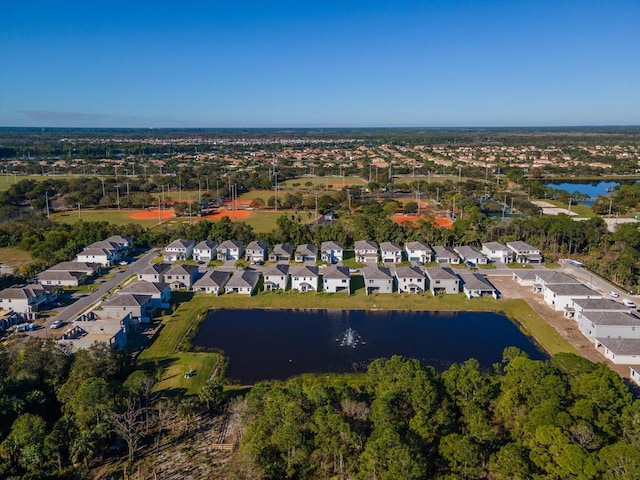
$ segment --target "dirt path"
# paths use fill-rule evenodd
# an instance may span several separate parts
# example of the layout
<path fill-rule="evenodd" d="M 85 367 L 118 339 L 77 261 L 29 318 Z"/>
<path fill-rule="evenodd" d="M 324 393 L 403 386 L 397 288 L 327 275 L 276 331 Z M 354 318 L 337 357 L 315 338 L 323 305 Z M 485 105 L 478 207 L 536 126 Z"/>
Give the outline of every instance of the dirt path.
<path fill-rule="evenodd" d="M 562 312 L 553 311 L 544 301 L 542 295 L 533 293 L 531 286 L 520 286 L 510 277 L 492 277 L 491 281 L 500 292 L 503 298 L 514 299 L 523 299 L 545 320 L 554 327 L 565 340 L 575 347 L 579 354 L 591 361 L 598 363 L 604 363 L 623 377 L 628 379 L 630 375 L 629 366 L 623 365 L 616 365 L 606 358 L 579 330 L 577 321 L 565 318 Z"/>

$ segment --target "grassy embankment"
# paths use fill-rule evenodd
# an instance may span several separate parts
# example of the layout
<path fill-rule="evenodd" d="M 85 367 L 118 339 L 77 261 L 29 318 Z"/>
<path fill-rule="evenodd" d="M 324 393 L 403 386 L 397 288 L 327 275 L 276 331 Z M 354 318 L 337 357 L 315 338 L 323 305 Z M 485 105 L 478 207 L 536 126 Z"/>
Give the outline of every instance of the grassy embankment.
<path fill-rule="evenodd" d="M 561 352 L 578 353 L 551 325 L 546 322 L 523 300 L 495 300 L 491 298 L 480 298 L 469 300 L 462 294 L 433 297 L 429 294 L 417 295 L 399 293 L 366 295 L 361 287 L 352 295 L 330 293 L 262 292 L 252 298 L 236 295 L 223 295 L 218 297 L 204 294 L 196 295 L 189 301 L 182 302 L 175 312 L 162 318 L 162 329 L 152 345 L 141 353 L 139 361 L 143 368 L 153 365 L 159 366 L 163 371 L 158 388 L 169 393 L 180 391 L 189 394 L 197 394 L 216 367 L 220 359 L 216 353 L 178 352 L 179 346 L 189 330 L 196 327 L 198 318 L 203 318 L 209 308 L 320 309 L 446 311 L 492 311 L 504 314 L 518 323 L 524 333 L 532 336 L 551 355 Z M 184 378 L 184 372 L 193 368 L 197 374 L 191 378 Z"/>
<path fill-rule="evenodd" d="M 17 247 L 4 247 L 0 249 L 0 264 L 4 266 L 12 268 L 21 267 L 28 264 L 34 261 L 29 252 L 24 251 Z"/>

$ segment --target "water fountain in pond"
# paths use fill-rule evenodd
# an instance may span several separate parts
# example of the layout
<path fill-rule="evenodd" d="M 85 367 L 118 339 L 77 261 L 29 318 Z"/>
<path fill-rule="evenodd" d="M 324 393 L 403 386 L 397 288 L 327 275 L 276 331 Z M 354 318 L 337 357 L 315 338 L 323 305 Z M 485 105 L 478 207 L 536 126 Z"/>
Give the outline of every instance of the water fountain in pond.
<path fill-rule="evenodd" d="M 361 336 L 355 330 L 350 327 L 348 327 L 346 331 L 341 334 L 342 335 L 335 340 L 339 343 L 341 347 L 348 346 L 354 348 L 358 345 L 367 343 L 363 341 Z"/>

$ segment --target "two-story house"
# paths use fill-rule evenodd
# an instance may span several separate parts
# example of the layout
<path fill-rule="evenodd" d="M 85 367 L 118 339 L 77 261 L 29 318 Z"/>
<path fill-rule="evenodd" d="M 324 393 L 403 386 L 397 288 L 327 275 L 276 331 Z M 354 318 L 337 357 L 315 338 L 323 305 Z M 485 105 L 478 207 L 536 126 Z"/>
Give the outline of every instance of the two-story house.
<path fill-rule="evenodd" d="M 377 242 L 369 240 L 360 240 L 355 242 L 355 258 L 356 262 L 360 263 L 369 264 L 378 264 L 378 254 L 379 246 Z"/>
<path fill-rule="evenodd" d="M 173 262 L 184 261 L 191 258 L 195 244 L 194 240 L 184 239 L 179 239 L 172 242 L 164 248 L 164 261 L 169 262 Z"/>
<path fill-rule="evenodd" d="M 337 266 L 330 266 L 322 270 L 323 287 L 323 291 L 328 292 L 347 292 L 347 294 L 351 294 L 351 286 L 349 270 L 347 267 Z"/>
<path fill-rule="evenodd" d="M 286 290 L 289 283 L 289 265 L 280 263 L 266 267 L 262 272 L 263 276 L 263 287 L 265 291 L 282 290 Z"/>
<path fill-rule="evenodd" d="M 244 252 L 244 246 L 243 242 L 236 240 L 226 240 L 221 242 L 217 248 L 217 259 L 223 261 L 236 261 L 243 258 Z"/>
<path fill-rule="evenodd" d="M 193 257 L 195 261 L 203 263 L 207 263 L 217 258 L 217 252 L 218 242 L 214 240 L 204 240 L 195 245 L 193 251 Z"/>
<path fill-rule="evenodd" d="M 433 296 L 440 294 L 458 294 L 460 290 L 460 279 L 450 268 L 436 267 L 427 267 L 425 270 L 428 282 L 428 286 Z"/>
<path fill-rule="evenodd" d="M 198 277 L 198 267 L 194 265 L 178 264 L 173 266 L 164 273 L 164 282 L 169 284 L 172 290 L 191 289 Z"/>
<path fill-rule="evenodd" d="M 410 262 L 414 262 L 423 265 L 432 261 L 433 257 L 433 251 L 430 245 L 424 242 L 410 241 L 412 242 L 407 242 L 404 246 L 407 257 Z"/>
<path fill-rule="evenodd" d="M 295 266 L 290 269 L 291 287 L 292 290 L 297 290 L 301 292 L 315 291 L 317 292 L 319 288 L 319 279 L 320 279 L 318 266 L 304 266 Z"/>
<path fill-rule="evenodd" d="M 394 288 L 392 275 L 389 268 L 370 265 L 363 268 L 362 271 L 367 295 L 378 293 L 392 293 Z"/>
<path fill-rule="evenodd" d="M 343 247 L 342 243 L 334 241 L 325 241 L 327 242 L 322 242 L 320 250 L 321 250 L 321 260 L 329 263 L 330 264 L 335 264 L 343 261 Z"/>
<path fill-rule="evenodd" d="M 294 258 L 296 262 L 302 262 L 306 263 L 311 262 L 316 262 L 318 255 L 318 249 L 315 245 L 311 244 L 300 244 L 296 249 Z"/>
<path fill-rule="evenodd" d="M 511 263 L 513 260 L 513 251 L 504 244 L 499 242 L 486 242 L 482 244 L 482 254 L 486 256 L 490 260 L 494 262 Z"/>
<path fill-rule="evenodd" d="M 398 244 L 394 242 L 380 242 L 381 261 L 384 263 L 389 263 L 396 264 L 402 262 L 402 247 Z"/>
<path fill-rule="evenodd" d="M 262 264 L 267 260 L 268 256 L 268 246 L 267 242 L 263 241 L 253 241 L 248 244 L 245 250 L 245 260 L 252 264 Z"/>
<path fill-rule="evenodd" d="M 543 260 L 541 255 L 540 250 L 523 241 L 514 241 L 512 242 L 507 242 L 506 246 L 512 251 L 516 262 L 521 263 L 541 263 Z"/>
<path fill-rule="evenodd" d="M 426 281 L 424 273 L 417 267 L 397 267 L 395 274 L 397 283 L 398 291 L 408 293 L 421 293 L 425 291 Z"/>
<path fill-rule="evenodd" d="M 273 248 L 272 252 L 268 256 L 269 261 L 274 262 L 287 262 L 291 261 L 294 257 L 294 247 L 290 244 L 287 243 L 283 244 L 276 244 Z"/>

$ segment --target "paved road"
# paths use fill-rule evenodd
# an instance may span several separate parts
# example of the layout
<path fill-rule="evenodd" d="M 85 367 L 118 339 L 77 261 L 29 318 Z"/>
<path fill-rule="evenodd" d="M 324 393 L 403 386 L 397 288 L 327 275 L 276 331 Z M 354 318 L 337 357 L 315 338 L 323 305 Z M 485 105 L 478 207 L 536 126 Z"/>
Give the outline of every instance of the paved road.
<path fill-rule="evenodd" d="M 44 323 L 38 322 L 38 326 L 41 326 L 45 328 L 39 328 L 31 332 L 34 336 L 47 336 L 56 330 L 50 331 L 50 326 L 54 321 L 59 320 L 66 322 L 73 321 L 78 315 L 82 311 L 91 305 L 96 303 L 107 293 L 116 286 L 131 276 L 136 274 L 149 265 L 150 261 L 154 259 L 158 253 L 157 249 L 151 250 L 142 257 L 116 273 L 115 276 L 101 283 L 94 283 L 100 285 L 97 289 L 82 297 L 72 304 L 65 308 L 56 315 L 45 319 Z"/>

